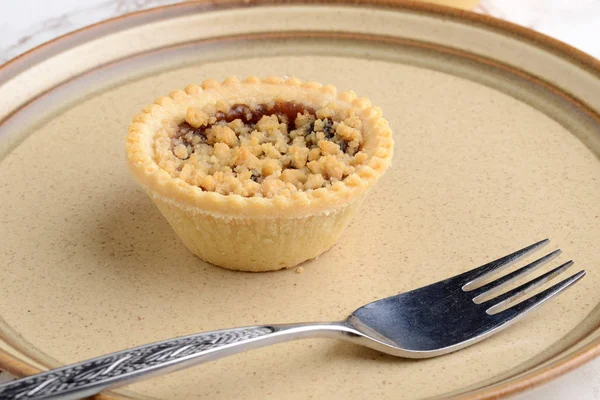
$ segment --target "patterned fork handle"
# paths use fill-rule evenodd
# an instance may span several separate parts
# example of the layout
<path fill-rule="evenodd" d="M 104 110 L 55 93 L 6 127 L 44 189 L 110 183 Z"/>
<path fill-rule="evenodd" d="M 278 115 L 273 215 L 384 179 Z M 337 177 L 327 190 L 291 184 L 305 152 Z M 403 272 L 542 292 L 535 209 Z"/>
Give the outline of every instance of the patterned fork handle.
<path fill-rule="evenodd" d="M 202 333 L 154 343 L 114 353 L 45 372 L 0 385 L 0 399 L 38 400 L 45 399 L 76 399 L 96 394 L 103 390 L 162 374 L 251 349 L 292 340 L 313 337 L 329 337 L 342 338 L 359 334 L 353 328 L 344 323 L 326 323 L 322 324 L 306 324 L 259 326 L 240 328 Z"/>

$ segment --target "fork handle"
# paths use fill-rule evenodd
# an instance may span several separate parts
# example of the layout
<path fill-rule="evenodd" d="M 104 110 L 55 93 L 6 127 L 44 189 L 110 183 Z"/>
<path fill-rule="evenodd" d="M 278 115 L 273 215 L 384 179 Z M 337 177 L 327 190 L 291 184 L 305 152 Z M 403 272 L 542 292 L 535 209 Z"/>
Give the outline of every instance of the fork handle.
<path fill-rule="evenodd" d="M 38 400 L 45 399 L 78 399 L 96 394 L 103 390 L 127 384 L 154 376 L 182 369 L 194 365 L 248 350 L 292 340 L 315 337 L 325 337 L 342 338 L 359 334 L 347 322 L 327 323 L 254 326 L 207 332 L 153 343 L 113 353 L 78 363 L 69 365 L 0 385 L 0 399 Z"/>

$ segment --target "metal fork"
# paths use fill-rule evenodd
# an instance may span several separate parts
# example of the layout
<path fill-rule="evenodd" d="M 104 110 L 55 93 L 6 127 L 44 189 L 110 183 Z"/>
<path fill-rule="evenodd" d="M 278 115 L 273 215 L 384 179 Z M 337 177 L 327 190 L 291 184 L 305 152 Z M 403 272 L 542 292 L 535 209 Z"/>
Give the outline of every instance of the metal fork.
<path fill-rule="evenodd" d="M 556 250 L 529 264 L 488 283 L 490 277 L 548 243 L 546 239 L 480 267 L 424 287 L 373 302 L 359 308 L 342 322 L 253 326 L 201 333 L 154 343 L 114 353 L 49 371 L 0 385 L 0 399 L 74 399 L 92 395 L 103 390 L 248 350 L 296 339 L 322 337 L 344 339 L 395 356 L 413 358 L 426 358 L 446 354 L 471 345 L 507 327 L 544 302 L 578 281 L 586 274 L 581 271 L 519 303 L 514 302 L 564 271 L 574 263 L 569 261 L 505 293 L 497 295 L 503 288 L 538 268 L 558 255 L 561 250 Z"/>

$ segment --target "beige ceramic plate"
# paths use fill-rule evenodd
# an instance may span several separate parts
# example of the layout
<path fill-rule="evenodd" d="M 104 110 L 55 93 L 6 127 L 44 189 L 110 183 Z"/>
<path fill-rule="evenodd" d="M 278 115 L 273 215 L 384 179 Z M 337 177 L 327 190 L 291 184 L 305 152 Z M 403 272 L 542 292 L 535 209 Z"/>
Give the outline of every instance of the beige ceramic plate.
<path fill-rule="evenodd" d="M 556 41 L 496 20 L 444 8 L 382 1 L 370 5 L 246 2 L 184 4 L 131 15 L 88 28 L 43 46 L 4 66 L 0 71 L 0 160 L 0 227 L 0 366 L 21 375 L 136 345 L 199 331 L 250 324 L 338 320 L 361 304 L 448 277 L 547 236 L 589 273 L 585 280 L 517 325 L 475 346 L 445 357 L 421 361 L 400 360 L 341 342 L 309 340 L 254 351 L 133 385 L 117 393 L 123 397 L 175 399 L 288 398 L 425 398 L 449 396 L 487 398 L 508 394 L 547 380 L 590 359 L 600 352 L 600 252 L 597 245 L 600 234 L 600 67 L 596 61 Z M 377 186 L 338 244 L 317 260 L 306 263 L 302 275 L 291 270 L 262 274 L 236 273 L 208 265 L 188 253 L 143 192 L 132 182 L 126 167 L 123 145 L 128 122 L 141 106 L 172 90 L 211 77 L 293 75 L 354 90 L 381 106 L 395 131 L 395 164 Z"/>

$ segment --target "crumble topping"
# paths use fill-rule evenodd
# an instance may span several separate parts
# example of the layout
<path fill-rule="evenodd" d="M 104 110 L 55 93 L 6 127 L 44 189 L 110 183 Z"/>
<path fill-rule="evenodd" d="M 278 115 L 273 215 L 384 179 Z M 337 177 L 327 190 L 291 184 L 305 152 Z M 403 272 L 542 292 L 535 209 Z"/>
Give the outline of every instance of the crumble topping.
<path fill-rule="evenodd" d="M 305 104 L 281 101 L 268 104 L 259 104 L 252 108 L 244 104 L 235 104 L 229 108 L 221 103 L 205 109 L 194 107 L 187 108 L 185 121 L 161 129 L 155 138 L 154 146 L 157 163 L 174 177 L 178 177 L 207 191 L 213 191 L 224 195 L 236 194 L 246 197 L 272 197 L 278 194 L 290 194 L 297 191 L 307 191 L 330 186 L 337 181 L 341 181 L 354 172 L 356 167 L 367 162 L 367 154 L 361 151 L 363 142 L 361 119 L 350 109 L 339 109 L 333 104 L 317 110 Z"/>

